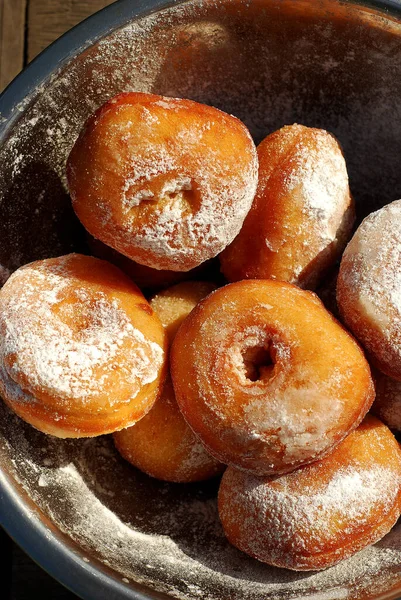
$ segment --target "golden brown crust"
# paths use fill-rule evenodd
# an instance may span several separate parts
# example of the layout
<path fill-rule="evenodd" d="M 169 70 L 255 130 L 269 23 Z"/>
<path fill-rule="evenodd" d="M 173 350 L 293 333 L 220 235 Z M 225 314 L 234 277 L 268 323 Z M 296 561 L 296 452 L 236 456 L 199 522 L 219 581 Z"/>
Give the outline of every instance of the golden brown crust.
<path fill-rule="evenodd" d="M 239 231 L 252 203 L 257 183 L 257 160 L 256 149 L 248 131 L 241 121 L 214 108 L 191 101 L 138 93 L 121 94 L 112 99 L 97 111 L 87 122 L 68 159 L 67 176 L 74 209 L 82 223 L 92 235 L 137 262 L 152 268 L 179 271 L 187 271 L 215 256 L 232 241 Z"/>
<path fill-rule="evenodd" d="M 224 466 L 210 455 L 186 423 L 177 405 L 171 380 L 169 377 L 165 383 L 160 397 L 147 415 L 132 427 L 114 433 L 113 438 L 117 449 L 126 460 L 147 474 L 161 480 L 180 483 L 187 483 L 205 480 L 223 473 Z"/>
<path fill-rule="evenodd" d="M 170 377 L 168 377 L 164 385 L 161 395 L 149 413 L 133 427 L 115 433 L 113 437 L 117 448 L 124 458 L 147 474 L 159 479 L 175 482 L 191 482 L 205 480 L 222 473 L 224 466 L 209 454 L 185 421 L 178 407 Z M 200 300 L 215 289 L 215 285 L 208 282 L 192 281 L 180 283 L 156 295 L 151 302 L 151 307 L 159 317 L 171 343 L 180 324 Z"/>
<path fill-rule="evenodd" d="M 401 453 L 399 445 L 387 427 L 369 414 L 360 426 L 347 437 L 330 455 L 319 461 L 291 473 L 274 478 L 258 478 L 229 467 L 223 477 L 219 492 L 219 513 L 226 534 L 231 543 L 261 561 L 276 566 L 297 570 L 317 570 L 329 567 L 382 538 L 393 526 L 401 513 Z"/>
<path fill-rule="evenodd" d="M 230 282 L 248 278 L 276 279 L 293 283 L 308 289 L 315 289 L 325 273 L 339 258 L 350 236 L 355 216 L 354 204 L 350 194 L 346 166 L 340 147 L 334 137 L 325 131 L 295 124 L 276 131 L 263 140 L 257 148 L 259 163 L 259 183 L 252 207 L 237 238 L 220 256 L 222 271 Z"/>
<path fill-rule="evenodd" d="M 39 261 L 25 266 L 12 275 L 0 292 L 0 389 L 7 404 L 23 418 L 42 431 L 63 437 L 81 437 L 99 435 L 133 424 L 149 410 L 158 396 L 165 374 L 166 337 L 162 325 L 135 284 L 118 269 L 105 261 L 77 254 Z"/>
<path fill-rule="evenodd" d="M 171 372 L 178 403 L 186 419 L 212 454 L 221 461 L 261 475 L 285 472 L 321 457 L 328 452 L 359 424 L 373 402 L 374 392 L 369 366 L 359 346 L 334 318 L 328 313 L 315 295 L 285 283 L 265 280 L 248 280 L 229 285 L 214 292 L 198 305 L 180 327 L 171 350 Z"/>

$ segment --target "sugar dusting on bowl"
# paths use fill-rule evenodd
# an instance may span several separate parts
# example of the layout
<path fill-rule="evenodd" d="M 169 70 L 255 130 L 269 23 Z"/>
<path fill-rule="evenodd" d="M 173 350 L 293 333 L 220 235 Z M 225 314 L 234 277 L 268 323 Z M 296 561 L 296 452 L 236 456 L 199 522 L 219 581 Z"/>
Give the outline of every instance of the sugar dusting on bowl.
<path fill-rule="evenodd" d="M 378 591 L 383 591 L 393 580 L 398 581 L 397 570 L 401 561 L 401 527 L 396 528 L 377 545 L 367 549 L 335 567 L 319 573 L 297 573 L 268 567 L 239 552 L 226 541 L 218 518 L 216 502 L 217 480 L 201 485 L 166 484 L 145 476 L 122 460 L 115 450 L 110 437 L 87 440 L 60 440 L 44 435 L 21 422 L 1 404 L 0 411 L 0 432 L 9 434 L 3 438 L 0 453 L 13 456 L 13 472 L 29 496 L 46 515 L 82 549 L 83 556 L 91 560 L 98 559 L 124 577 L 147 585 L 152 589 L 165 592 L 176 598 L 188 600 L 219 600 L 223 597 L 247 600 L 310 597 L 320 600 L 354 597 L 364 590 L 372 592 L 372 579 Z"/>

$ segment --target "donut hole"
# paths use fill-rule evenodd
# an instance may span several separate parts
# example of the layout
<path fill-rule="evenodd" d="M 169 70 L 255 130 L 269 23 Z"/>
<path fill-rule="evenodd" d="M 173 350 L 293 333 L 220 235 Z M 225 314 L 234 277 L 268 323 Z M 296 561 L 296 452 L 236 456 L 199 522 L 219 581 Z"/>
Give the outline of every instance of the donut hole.
<path fill-rule="evenodd" d="M 148 180 L 127 180 L 123 189 L 123 202 L 127 211 L 136 211 L 140 206 L 142 212 L 144 211 L 149 214 L 162 211 L 179 212 L 181 217 L 193 214 L 198 210 L 200 206 L 199 195 L 196 184 L 188 177 L 181 177 L 174 174 L 173 177 L 164 174 L 153 177 L 151 184 Z"/>
<path fill-rule="evenodd" d="M 163 186 L 160 193 L 162 205 L 171 209 L 179 210 L 184 216 L 195 212 L 198 208 L 198 195 L 192 181 L 188 176 L 167 181 Z"/>
<path fill-rule="evenodd" d="M 242 356 L 245 378 L 253 382 L 270 379 L 272 377 L 275 364 L 274 354 L 270 344 L 268 345 L 257 345 L 245 348 L 242 352 Z"/>

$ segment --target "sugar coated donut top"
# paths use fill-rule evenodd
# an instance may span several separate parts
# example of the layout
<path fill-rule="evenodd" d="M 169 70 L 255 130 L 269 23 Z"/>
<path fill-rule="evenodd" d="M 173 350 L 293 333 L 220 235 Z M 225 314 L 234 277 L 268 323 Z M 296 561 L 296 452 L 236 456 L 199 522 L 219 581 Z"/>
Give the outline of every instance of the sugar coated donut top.
<path fill-rule="evenodd" d="M 26 399 L 34 396 L 47 404 L 69 405 L 91 412 L 94 401 L 98 409 L 115 407 L 134 398 L 142 388 L 159 377 L 164 361 L 163 333 L 148 335 L 146 325 L 152 311 L 136 286 L 117 269 L 103 260 L 72 254 L 63 257 L 31 263 L 15 272 L 2 289 L 0 295 L 0 360 L 5 384 L 14 398 Z M 128 302 L 132 302 L 132 311 L 127 310 Z M 133 319 L 134 311 L 139 313 L 138 319 Z M 17 394 L 17 383 L 22 390 Z"/>
<path fill-rule="evenodd" d="M 174 340 L 171 353 L 171 372 L 178 402 L 186 419 L 208 448 L 221 462 L 235 465 L 260 475 L 288 471 L 326 453 L 360 422 L 373 401 L 374 391 L 369 366 L 356 342 L 326 310 L 316 296 L 287 283 L 264 280 L 250 280 L 228 285 L 212 293 L 195 308 L 181 326 Z"/>
<path fill-rule="evenodd" d="M 332 453 L 322 460 L 288 474 L 269 479 L 256 477 L 229 467 L 224 474 L 219 496 L 219 512 L 229 538 L 233 535 L 235 545 L 251 555 L 276 566 L 300 569 L 319 569 L 333 564 L 357 551 L 361 546 L 359 542 L 363 539 L 362 547 L 379 539 L 386 531 L 378 534 L 381 524 L 390 518 L 387 531 L 399 516 L 400 507 L 401 465 L 401 453 L 396 440 L 386 426 L 372 416 L 368 416 L 358 429 L 351 433 Z"/>
<path fill-rule="evenodd" d="M 222 270 L 230 282 L 247 278 L 268 278 L 290 282 L 305 288 L 314 289 L 327 269 L 338 258 L 350 236 L 355 215 L 354 205 L 349 188 L 347 169 L 342 151 L 335 137 L 326 131 L 296 124 L 282 128 L 266 137 L 257 148 L 259 163 L 259 178 L 257 190 L 252 207 L 239 234 L 228 248 L 221 255 Z"/>
<path fill-rule="evenodd" d="M 369 215 L 362 223 L 345 250 L 341 264 L 337 287 L 337 298 L 341 314 L 349 327 L 373 357 L 378 365 L 387 375 L 401 380 L 401 200 L 398 200 Z"/>
<path fill-rule="evenodd" d="M 67 173 L 74 208 L 85 227 L 96 237 L 138 262 L 154 268 L 186 271 L 217 255 L 238 233 L 251 206 L 257 183 L 257 158 L 256 149 L 246 127 L 237 119 L 214 108 L 191 101 L 138 93 L 130 93 L 117 96 L 101 108 L 87 123 L 69 157 Z"/>
<path fill-rule="evenodd" d="M 213 282 L 197 281 L 190 281 L 182 282 L 163 290 L 157 294 L 151 299 L 150 304 L 152 308 L 158 316 L 166 330 L 170 343 L 172 342 L 182 322 L 201 300 L 217 288 Z"/>

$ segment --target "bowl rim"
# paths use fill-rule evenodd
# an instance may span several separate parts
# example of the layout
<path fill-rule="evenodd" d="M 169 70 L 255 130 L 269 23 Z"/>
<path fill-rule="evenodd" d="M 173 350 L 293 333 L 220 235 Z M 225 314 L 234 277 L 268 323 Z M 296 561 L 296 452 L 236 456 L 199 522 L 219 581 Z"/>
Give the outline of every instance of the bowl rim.
<path fill-rule="evenodd" d="M 111 569 L 95 558 L 87 562 L 83 552 L 74 551 L 70 544 L 64 544 L 68 536 L 52 525 L 50 520 L 30 499 L 28 503 L 20 483 L 0 468 L 0 525 L 13 540 L 33 560 L 57 581 L 79 597 L 85 600 L 167 600 L 172 596 L 151 589 L 134 581 L 125 582 Z M 46 48 L 12 80 L 0 95 L 0 145 L 5 141 L 16 122 L 39 92 L 41 86 L 57 75 L 70 60 L 107 35 L 133 21 L 172 6 L 183 4 L 191 0 L 119 0 L 96 12 L 65 33 Z M 339 0 L 343 3 L 370 8 L 379 12 L 401 18 L 401 0 Z M 388 600 L 398 598 L 399 594 L 390 591 L 380 595 L 377 599 Z"/>

